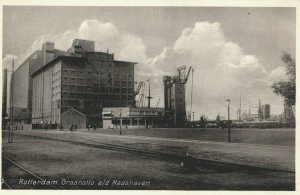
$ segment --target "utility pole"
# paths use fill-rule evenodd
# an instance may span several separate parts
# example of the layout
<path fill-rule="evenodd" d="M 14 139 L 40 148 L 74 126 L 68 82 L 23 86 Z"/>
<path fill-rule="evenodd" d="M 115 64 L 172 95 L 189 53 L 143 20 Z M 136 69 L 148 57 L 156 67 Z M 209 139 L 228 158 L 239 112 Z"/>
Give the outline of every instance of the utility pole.
<path fill-rule="evenodd" d="M 121 137 L 122 133 L 122 109 L 120 109 L 120 134 L 119 134 Z"/>
<path fill-rule="evenodd" d="M 228 102 L 228 142 L 231 142 L 230 131 L 230 99 L 225 100 Z"/>
<path fill-rule="evenodd" d="M 14 124 L 13 117 L 14 117 L 13 114 L 13 83 L 14 77 L 13 79 L 14 75 L 14 60 L 13 58 L 12 65 L 11 81 L 10 85 L 11 83 L 10 90 L 10 95 L 11 93 L 10 98 L 10 125 L 8 139 L 8 143 L 13 143 L 13 122 Z"/>
<path fill-rule="evenodd" d="M 151 98 L 150 93 L 150 79 L 146 80 L 149 82 L 149 93 L 147 98 L 148 100 L 148 108 L 150 108 L 150 104 L 152 96 Z"/>

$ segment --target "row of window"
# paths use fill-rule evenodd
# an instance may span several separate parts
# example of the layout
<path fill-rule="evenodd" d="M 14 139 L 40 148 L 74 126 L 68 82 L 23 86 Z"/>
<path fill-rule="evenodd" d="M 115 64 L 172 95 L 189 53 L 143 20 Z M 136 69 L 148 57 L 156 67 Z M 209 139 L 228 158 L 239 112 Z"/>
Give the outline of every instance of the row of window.
<path fill-rule="evenodd" d="M 106 94 L 84 93 L 71 93 L 63 92 L 62 95 L 62 99 L 80 99 L 85 100 L 89 99 L 106 100 L 123 100 L 134 101 L 134 96 L 132 95 L 124 95 L 110 94 Z"/>
<path fill-rule="evenodd" d="M 95 58 L 89 58 L 88 62 L 91 64 L 100 65 L 104 63 L 106 63 L 109 65 L 107 66 L 112 66 L 113 62 L 113 61 L 112 57 L 108 56 L 99 56 L 100 58 L 101 59 L 97 58 L 99 59 Z"/>
<path fill-rule="evenodd" d="M 98 66 L 103 67 L 103 66 L 106 67 L 111 67 L 112 66 L 112 62 L 110 61 L 106 61 L 100 60 L 102 61 L 96 60 L 90 60 L 90 64 L 91 63 Z"/>
<path fill-rule="evenodd" d="M 86 74 L 86 76 L 90 76 L 92 75 L 92 71 L 75 70 L 73 70 L 75 69 L 64 69 L 63 72 L 63 76 L 67 76 L 80 77 L 84 77 Z"/>
<path fill-rule="evenodd" d="M 94 76 L 98 77 L 97 76 L 103 77 L 104 76 L 106 77 L 107 74 L 111 74 L 112 71 L 111 70 L 105 71 L 97 71 L 99 70 L 94 71 L 90 70 L 86 71 L 82 70 L 66 69 L 64 69 L 63 74 L 63 76 L 73 77 L 77 78 L 77 77 L 81 78 Z"/>
<path fill-rule="evenodd" d="M 60 75 L 60 70 L 56 71 L 54 71 L 53 74 L 53 76 Z"/>
<path fill-rule="evenodd" d="M 133 80 L 133 75 L 131 74 L 114 74 L 113 77 L 114 75 L 114 80 Z"/>
<path fill-rule="evenodd" d="M 151 111 L 135 111 L 137 112 L 132 111 L 128 114 L 132 116 L 133 116 L 148 115 L 146 116 L 155 115 L 163 115 L 163 112 Z"/>
<path fill-rule="evenodd" d="M 109 87 L 97 87 L 87 86 L 69 85 L 63 85 L 62 91 L 65 92 L 69 92 L 67 91 L 74 92 L 80 92 L 85 93 L 83 92 L 98 93 L 112 93 L 121 94 L 119 93 L 126 94 L 133 94 L 134 92 L 133 87 L 131 88 L 125 88 L 113 87 L 115 88 Z"/>
<path fill-rule="evenodd" d="M 133 87 L 133 82 L 131 81 L 126 82 L 128 81 L 114 81 L 113 85 L 117 87 L 121 87 L 119 86 L 124 87 L 128 87 L 126 86 L 130 87 Z"/>
<path fill-rule="evenodd" d="M 94 79 L 90 78 L 84 79 L 83 78 L 63 77 L 63 84 L 79 84 L 77 85 L 93 84 L 106 85 L 110 83 L 111 81 L 105 78 L 99 79 Z M 131 81 L 114 81 L 113 84 L 115 86 L 120 87 L 134 87 L 133 84 L 135 84 Z"/>
<path fill-rule="evenodd" d="M 60 79 L 62 78 L 58 77 L 54 77 L 53 82 L 53 83 L 60 82 Z"/>
<path fill-rule="evenodd" d="M 65 69 L 64 72 L 63 76 L 66 77 L 83 78 L 91 78 L 92 76 L 99 77 L 112 77 L 110 72 L 104 72 L 94 71 L 96 72 L 86 71 L 84 75 L 83 72 L 84 71 L 78 71 L 73 70 L 69 72 L 69 70 Z M 133 75 L 131 74 L 113 74 L 113 78 L 112 79 L 120 81 L 126 80 L 133 81 Z M 77 72 L 77 75 L 76 73 Z"/>
<path fill-rule="evenodd" d="M 76 84 L 81 85 L 90 84 L 94 84 L 105 85 L 110 83 L 109 80 L 110 79 L 105 78 L 97 79 L 93 79 L 90 77 L 86 79 L 82 78 L 65 77 L 63 77 L 63 84 L 74 84 L 74 85 Z"/>
<path fill-rule="evenodd" d="M 100 75 L 104 74 L 108 72 L 111 72 L 109 71 L 97 71 L 99 70 L 94 71 L 90 70 L 86 71 L 82 70 L 68 69 L 64 69 L 64 75 L 68 74 L 71 75 L 76 75 L 80 76 L 85 74 L 86 75 L 91 76 L 93 74 Z"/>

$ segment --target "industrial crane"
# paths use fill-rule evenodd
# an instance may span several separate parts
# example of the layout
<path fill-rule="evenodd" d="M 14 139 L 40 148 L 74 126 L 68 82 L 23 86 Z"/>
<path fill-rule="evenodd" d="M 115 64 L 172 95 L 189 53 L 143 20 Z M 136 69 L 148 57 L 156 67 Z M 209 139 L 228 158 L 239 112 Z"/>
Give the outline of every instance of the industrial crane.
<path fill-rule="evenodd" d="M 160 97 L 157 103 L 156 108 L 157 108 L 160 101 Z"/>
<path fill-rule="evenodd" d="M 144 107 L 145 98 L 146 98 L 144 93 L 141 93 L 138 98 L 136 105 L 138 107 Z"/>
<path fill-rule="evenodd" d="M 192 68 L 191 66 L 190 66 L 188 71 L 186 75 L 186 66 L 182 66 L 182 67 L 177 68 L 177 73 L 178 73 L 177 75 L 173 77 L 173 83 L 182 84 L 186 84 L 188 80 L 190 72 Z"/>
<path fill-rule="evenodd" d="M 142 81 L 140 81 L 139 83 L 138 81 L 138 86 L 136 90 L 135 89 L 134 94 L 135 96 L 139 94 L 141 87 L 145 85 L 146 84 Z M 137 82 L 136 83 L 137 85 Z"/>
<path fill-rule="evenodd" d="M 145 83 L 142 81 L 138 82 L 136 82 L 134 83 L 139 85 L 138 86 L 136 90 L 135 89 L 134 94 L 136 97 L 139 93 L 139 95 L 136 102 L 135 106 L 139 107 L 143 107 L 144 105 L 145 96 L 144 91 Z"/>
<path fill-rule="evenodd" d="M 185 126 L 186 122 L 186 111 L 185 106 L 186 108 L 185 93 L 185 85 L 188 81 L 191 70 L 193 71 L 192 67 L 189 67 L 188 72 L 186 66 L 182 66 L 182 67 L 177 68 L 177 72 L 176 75 L 172 76 L 164 76 L 164 82 L 165 110 L 166 114 L 168 117 L 168 122 L 167 122 L 169 126 L 174 126 L 181 127 Z M 191 91 L 191 106 L 192 104 L 192 94 L 193 88 Z"/>

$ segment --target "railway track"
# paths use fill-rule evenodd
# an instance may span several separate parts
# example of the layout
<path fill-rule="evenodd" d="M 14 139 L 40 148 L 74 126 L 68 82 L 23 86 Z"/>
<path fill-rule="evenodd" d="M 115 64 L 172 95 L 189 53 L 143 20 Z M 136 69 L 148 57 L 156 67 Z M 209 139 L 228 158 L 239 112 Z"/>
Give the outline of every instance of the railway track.
<path fill-rule="evenodd" d="M 12 188 L 2 177 L 1 181 L 2 185 L 2 189 L 12 189 Z"/>
<path fill-rule="evenodd" d="M 118 151 L 130 153 L 139 154 L 150 157 L 157 158 L 174 162 L 179 164 L 186 160 L 192 160 L 193 165 L 197 167 L 198 166 L 211 169 L 218 170 L 235 171 L 233 170 L 240 171 L 242 170 L 247 171 L 268 171 L 277 172 L 296 173 L 292 171 L 274 169 L 270 168 L 260 167 L 250 165 L 246 165 L 238 164 L 207 159 L 202 159 L 198 158 L 196 159 L 182 155 L 178 154 L 149 150 L 136 148 L 101 142 L 95 140 L 80 138 L 82 137 L 71 140 L 69 139 L 64 139 L 34 135 L 19 134 L 17 135 L 28 137 L 35 139 L 39 139 L 57 141 L 83 146 L 101 149 L 105 149 L 114 151 Z"/>
<path fill-rule="evenodd" d="M 16 162 L 4 155 L 2 155 L 2 169 L 5 170 L 2 174 L 2 180 L 1 178 L 2 185 L 2 189 L 58 189 L 57 187 L 48 183 L 47 185 L 47 180 L 42 178 Z"/>

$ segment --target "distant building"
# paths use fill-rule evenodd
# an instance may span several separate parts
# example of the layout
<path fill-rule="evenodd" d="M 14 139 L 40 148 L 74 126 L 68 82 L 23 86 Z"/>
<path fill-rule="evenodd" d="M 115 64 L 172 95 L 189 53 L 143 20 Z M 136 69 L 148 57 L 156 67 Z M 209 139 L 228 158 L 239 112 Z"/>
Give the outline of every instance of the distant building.
<path fill-rule="evenodd" d="M 136 128 L 159 127 L 163 127 L 164 125 L 164 108 L 148 108 L 128 107 L 113 107 L 109 108 L 104 108 L 102 113 L 103 121 L 103 128 L 107 129 L 112 128 L 117 129 L 115 128 L 120 128 L 120 124 L 122 124 L 121 128 L 125 129 L 126 128 Z"/>
<path fill-rule="evenodd" d="M 268 104 L 263 104 L 265 105 L 261 105 L 260 110 L 261 114 L 260 112 L 260 119 L 262 120 L 266 120 L 270 118 L 270 105 Z"/>
<path fill-rule="evenodd" d="M 56 124 L 68 127 L 74 123 L 79 127 L 84 127 L 90 125 L 98 127 L 102 127 L 102 109 L 105 107 L 125 107 L 134 106 L 134 65 L 137 63 L 121 61 L 116 61 L 113 54 L 94 51 L 95 46 L 93 41 L 75 39 L 71 47 L 67 52 L 63 52 L 59 55 L 56 55 L 53 43 L 47 43 L 44 49 L 48 52 L 44 57 L 45 63 L 41 66 L 35 68 L 31 71 L 32 83 L 32 123 L 37 124 Z M 80 124 L 77 124 L 76 120 L 71 122 L 69 120 L 72 116 L 80 118 Z"/>

